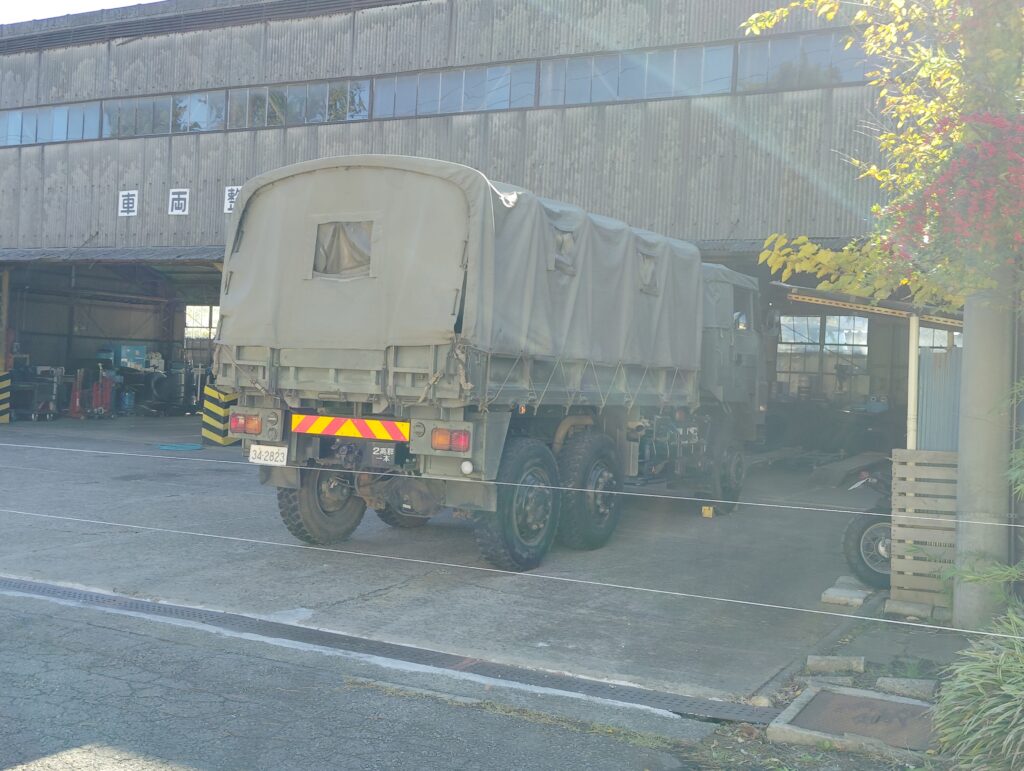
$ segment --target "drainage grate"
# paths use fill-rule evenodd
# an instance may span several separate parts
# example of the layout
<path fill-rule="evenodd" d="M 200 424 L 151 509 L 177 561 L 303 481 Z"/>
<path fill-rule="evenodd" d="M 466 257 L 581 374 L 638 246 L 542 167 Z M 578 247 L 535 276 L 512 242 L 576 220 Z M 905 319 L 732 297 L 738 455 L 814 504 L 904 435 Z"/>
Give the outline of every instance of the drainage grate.
<path fill-rule="evenodd" d="M 0 590 L 78 602 L 84 605 L 132 612 L 151 616 L 186 620 L 229 631 L 246 633 L 450 670 L 469 673 L 484 677 L 662 709 L 685 717 L 709 721 L 768 724 L 780 713 L 778 709 L 750 706 L 745 704 L 690 697 L 632 686 L 611 684 L 563 674 L 552 673 L 364 638 L 230 613 L 136 599 L 119 595 L 75 589 L 40 582 L 0 577 Z"/>

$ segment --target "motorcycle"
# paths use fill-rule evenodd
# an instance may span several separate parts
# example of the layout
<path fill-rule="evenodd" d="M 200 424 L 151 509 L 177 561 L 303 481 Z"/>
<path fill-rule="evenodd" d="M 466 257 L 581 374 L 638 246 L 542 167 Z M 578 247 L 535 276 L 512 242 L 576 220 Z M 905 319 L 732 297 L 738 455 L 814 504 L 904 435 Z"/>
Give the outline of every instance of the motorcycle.
<path fill-rule="evenodd" d="M 880 494 L 874 506 L 865 512 L 857 515 L 848 524 L 843 535 L 843 552 L 848 565 L 857 578 L 867 585 L 879 589 L 886 589 L 890 587 L 891 559 L 892 470 L 890 461 L 885 466 L 861 472 L 860 479 L 848 489 L 853 490 L 866 485 Z"/>

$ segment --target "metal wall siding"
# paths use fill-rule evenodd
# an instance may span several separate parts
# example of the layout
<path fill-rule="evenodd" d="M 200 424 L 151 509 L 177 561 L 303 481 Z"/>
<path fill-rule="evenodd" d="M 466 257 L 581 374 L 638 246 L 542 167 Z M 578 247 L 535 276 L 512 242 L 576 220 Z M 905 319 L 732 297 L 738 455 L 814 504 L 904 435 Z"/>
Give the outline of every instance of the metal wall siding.
<path fill-rule="evenodd" d="M 197 74 L 197 88 L 222 88 L 230 83 L 227 79 L 230 67 L 232 49 L 233 29 L 223 29 L 200 34 L 199 41 L 201 46 L 200 63 L 200 68 Z"/>
<path fill-rule="evenodd" d="M 526 129 L 523 134 L 531 139 L 526 144 L 523 152 L 526 159 L 526 172 L 522 184 L 528 189 L 532 189 L 539 194 L 551 197 L 551 191 L 559 189 L 561 181 L 562 149 L 563 116 L 560 111 L 550 110 L 533 111 L 525 115 Z"/>
<path fill-rule="evenodd" d="M 66 186 L 68 197 L 66 240 L 49 240 L 62 229 L 46 222 L 47 246 L 78 246 L 88 237 L 108 239 L 96 245 L 110 245 L 122 231 L 115 227 L 117 189 L 140 189 L 139 245 L 198 245 L 221 242 L 223 188 L 275 167 L 315 157 L 364 152 L 387 152 L 435 156 L 477 167 L 490 175 L 643 227 L 693 239 L 759 239 L 777 230 L 826 237 L 851 237 L 861 233 L 876 193 L 870 184 L 855 182 L 853 172 L 832 149 L 857 129 L 833 113 L 838 94 L 851 110 L 859 103 L 840 91 L 698 99 L 317 126 L 247 132 L 229 132 L 46 146 L 46 158 L 59 158 L 67 147 Z M 166 214 L 167 191 L 174 186 L 192 189 L 192 215 L 172 218 Z M 3 148 L 0 154 L 8 191 L 18 191 L 22 148 Z M 4 246 L 22 246 L 16 224 L 5 229 Z M 103 198 L 94 215 L 83 220 L 81 201 Z M 48 200 L 58 169 L 52 165 L 46 171 Z M 32 153 L 24 163 L 42 163 L 43 153 Z M 16 197 L 3 210 L 19 212 Z"/>
<path fill-rule="evenodd" d="M 224 172 L 225 185 L 240 185 L 256 174 L 253 168 L 254 145 L 256 132 L 228 133 L 223 144 L 222 161 Z"/>
<path fill-rule="evenodd" d="M 0 246 L 203 245 L 223 240 L 222 188 L 286 163 L 317 157 L 366 152 L 392 152 L 435 156 L 477 167 L 491 176 L 651 229 L 693 239 L 759 239 L 776 230 L 846 238 L 862 233 L 878 192 L 870 182 L 859 181 L 833 148 L 870 160 L 874 142 L 860 130 L 873 113 L 873 94 L 867 87 L 830 90 L 472 114 L 430 118 L 49 145 L 42 148 L 0 148 Z M 324 17 L 269 22 L 0 57 L 0 106 L 336 77 L 734 38 L 740 21 L 763 6 L 762 0 L 738 0 L 723 11 L 721 0 L 557 0 L 541 3 L 512 0 L 431 0 Z M 171 187 L 191 188 L 190 216 L 167 216 L 167 193 Z M 140 216 L 116 218 L 118 189 L 140 189 Z"/>
<path fill-rule="evenodd" d="M 538 50 L 542 50 L 546 40 L 552 35 L 552 25 L 548 23 L 535 23 L 540 19 L 546 19 L 548 15 L 545 8 L 538 8 L 536 4 L 519 2 L 515 0 L 502 0 L 496 3 L 494 14 L 494 43 L 491 53 L 500 54 L 501 58 L 509 60 L 536 58 Z"/>
<path fill-rule="evenodd" d="M 11 154 L 7 162 L 0 166 L 0 243 L 7 244 L 17 244 L 18 232 L 18 223 L 16 213 L 19 208 L 20 162 L 20 152 Z"/>
<path fill-rule="evenodd" d="M 194 186 L 191 193 L 194 212 L 188 218 L 195 228 L 191 243 L 203 245 L 223 243 L 226 221 L 226 217 L 223 211 L 223 199 L 224 187 L 229 183 L 226 177 L 227 171 L 224 164 L 225 146 L 224 138 L 209 134 L 199 134 L 197 153 L 200 168 L 205 170 L 203 186 Z"/>
<path fill-rule="evenodd" d="M 40 51 L 38 55 L 37 62 L 39 74 L 39 83 L 35 101 L 41 103 L 58 102 L 70 98 L 68 91 L 70 84 L 68 58 L 64 49 Z"/>
<path fill-rule="evenodd" d="M 285 131 L 261 131 L 253 132 L 254 139 L 253 172 L 257 175 L 278 167 L 282 164 L 284 153 Z"/>
<path fill-rule="evenodd" d="M 353 14 L 342 14 L 314 20 L 316 31 L 317 58 L 320 62 L 319 67 L 325 78 L 351 75 L 352 53 L 352 36 Z M 297 71 L 300 77 L 305 77 L 302 60 L 308 57 L 309 52 L 297 52 L 296 60 L 300 63 Z"/>
<path fill-rule="evenodd" d="M 451 65 L 455 66 L 481 63 L 491 60 L 493 24 L 493 4 L 487 0 L 480 2 L 461 2 L 453 3 L 452 11 L 453 15 L 451 49 Z"/>
<path fill-rule="evenodd" d="M 286 129 L 284 147 L 286 156 L 282 159 L 284 166 L 316 158 L 317 147 L 316 132 L 317 126 L 300 126 Z"/>
<path fill-rule="evenodd" d="M 153 78 L 157 70 L 161 45 L 148 46 L 144 41 L 118 41 L 113 44 L 108 44 L 108 56 L 109 68 L 106 75 L 107 87 L 111 95 L 129 95 L 140 90 L 139 84 L 145 84 L 147 93 L 151 93 L 164 83 L 154 83 Z M 172 67 L 172 76 L 162 76 L 169 81 L 174 73 Z"/>
<path fill-rule="evenodd" d="M 207 33 L 199 32 L 191 32 L 175 36 L 174 64 L 173 68 L 175 87 L 175 91 L 185 91 L 201 88 L 204 65 L 203 58 L 203 40 Z"/>
<path fill-rule="evenodd" d="M 69 145 L 65 144 L 43 145 L 41 162 L 44 180 L 41 209 L 43 221 L 41 242 L 40 246 L 48 246 L 68 243 L 66 227 L 68 216 L 68 165 Z M 0 215 L 0 223 L 5 218 Z"/>
<path fill-rule="evenodd" d="M 450 40 L 450 4 L 442 0 L 434 0 L 417 4 L 409 7 L 414 8 L 418 18 L 418 60 L 424 69 L 445 67 L 449 64 Z"/>
<path fill-rule="evenodd" d="M 526 180 L 527 174 L 525 160 L 527 112 L 509 112 L 507 113 L 495 113 L 490 116 L 487 153 L 491 158 L 491 173 L 496 179 L 509 180 Z"/>
<path fill-rule="evenodd" d="M 310 20 L 285 21 L 278 24 L 266 25 L 266 54 L 262 69 L 264 79 L 269 82 L 283 82 L 291 79 L 292 58 L 295 47 L 295 43 L 292 39 L 295 34 L 295 27 L 300 25 L 309 24 Z M 309 49 L 305 50 L 307 56 L 314 53 Z"/>
<path fill-rule="evenodd" d="M 225 85 L 245 84 L 251 82 L 265 81 L 264 72 L 264 64 L 266 60 L 265 41 L 268 24 L 242 26 L 231 30 L 230 41 L 230 57 L 224 80 Z"/>
<path fill-rule="evenodd" d="M 92 142 L 88 145 L 93 154 L 92 165 L 91 192 L 82 201 L 82 206 L 89 211 L 89 234 L 91 246 L 111 246 L 115 244 L 116 216 L 116 205 L 118 188 L 117 143 L 111 142 Z"/>
<path fill-rule="evenodd" d="M 145 139 L 138 138 L 124 140 L 117 142 L 117 189 L 104 204 L 114 210 L 116 216 L 119 201 L 116 191 L 125 190 L 142 190 L 142 184 L 146 176 L 145 167 Z M 141 246 L 145 244 L 143 228 L 140 222 L 141 216 L 131 217 L 116 217 L 114 244 L 125 246 Z M 101 208 L 101 217 L 108 213 Z"/>
<path fill-rule="evenodd" d="M 212 205 L 210 185 L 199 181 L 205 177 L 209 169 L 203 169 L 203 176 L 200 178 L 199 151 L 199 134 L 180 134 L 170 136 L 170 147 L 169 164 L 170 178 L 156 203 L 156 210 L 164 216 L 169 244 L 179 244 L 196 245 L 195 234 L 199 227 L 195 224 L 199 218 L 198 208 L 202 206 L 208 207 Z M 169 189 L 190 188 L 189 215 L 167 215 L 169 202 Z"/>
<path fill-rule="evenodd" d="M 25 65 L 26 53 L 3 58 L 0 73 L 0 107 L 17 107 L 24 103 L 24 95 Z"/>
<path fill-rule="evenodd" d="M 126 55 L 147 62 L 147 94 L 159 94 L 180 90 L 175 78 L 175 63 L 178 44 L 175 36 L 165 36 L 160 38 L 131 41 L 119 41 L 119 48 L 123 49 Z M 122 95 L 131 95 L 130 91 Z M 136 86 L 135 92 L 139 93 Z"/>
<path fill-rule="evenodd" d="M 393 20 L 388 30 L 387 66 L 383 71 L 401 71 L 416 70 L 425 68 L 423 53 L 431 46 L 425 40 L 427 31 L 423 26 L 424 17 L 419 3 L 398 6 L 393 9 Z M 442 38 L 437 44 L 445 46 L 446 41 Z"/>
<path fill-rule="evenodd" d="M 99 83 L 106 84 L 107 61 L 107 45 L 97 45 L 80 48 L 67 49 L 70 69 L 69 78 L 61 101 L 90 99 L 96 97 L 101 91 Z M 62 87 L 57 83 L 58 88 Z"/>
<path fill-rule="evenodd" d="M 845 233 L 859 233 L 865 231 L 871 206 L 883 200 L 875 182 L 867 179 L 854 180 L 855 171 L 834 148 L 840 148 L 848 155 L 866 162 L 881 161 L 873 127 L 882 124 L 877 109 L 875 95 L 870 88 L 858 89 L 839 89 L 833 93 L 830 105 L 832 111 L 828 117 L 831 130 L 827 141 L 832 161 L 830 181 L 835 193 L 835 198 L 845 202 L 833 214 L 832 226 L 835 231 Z"/>
<path fill-rule="evenodd" d="M 387 60 L 388 32 L 392 22 L 392 8 L 374 8 L 356 12 L 354 20 L 353 47 L 353 60 L 352 71 L 354 75 L 370 75 L 389 71 L 384 67 Z"/>
<path fill-rule="evenodd" d="M 94 232 L 90 228 L 90 218 L 89 203 L 93 194 L 92 183 L 92 143 L 74 143 L 68 145 L 69 150 L 67 163 L 68 175 L 68 195 L 67 246 L 76 246 L 89 245 Z"/>
<path fill-rule="evenodd" d="M 404 133 L 404 145 L 416 155 L 426 157 L 434 157 L 450 155 L 450 130 L 451 122 L 447 119 L 442 117 L 425 120 L 419 130 L 414 129 L 410 131 L 407 127 Z M 504 112 L 505 117 L 510 114 Z"/>
<path fill-rule="evenodd" d="M 23 148 L 20 158 L 17 205 L 18 219 L 18 241 L 28 246 L 39 246 L 42 214 L 42 158 L 41 147 Z"/>
<path fill-rule="evenodd" d="M 427 0 L 333 15 L 118 40 L 0 57 L 0 107 L 32 106 L 39 103 L 185 91 L 197 89 L 365 75 L 519 59 L 691 43 L 741 37 L 740 23 L 751 13 L 764 7 L 761 0 L 734 2 L 723 12 L 722 0 L 625 0 L 613 3 L 602 0 L 563 0 L 538 4 L 520 0 Z M 808 14 L 795 14 L 786 30 L 819 27 L 824 23 Z"/>
<path fill-rule="evenodd" d="M 145 176 L 140 186 L 139 213 L 138 218 L 142 229 L 146 236 L 144 243 L 172 245 L 177 243 L 170 239 L 168 229 L 172 218 L 167 215 L 167 202 L 168 190 L 176 185 L 170 172 L 170 162 L 172 143 L 172 137 L 145 138 L 143 147 Z"/>

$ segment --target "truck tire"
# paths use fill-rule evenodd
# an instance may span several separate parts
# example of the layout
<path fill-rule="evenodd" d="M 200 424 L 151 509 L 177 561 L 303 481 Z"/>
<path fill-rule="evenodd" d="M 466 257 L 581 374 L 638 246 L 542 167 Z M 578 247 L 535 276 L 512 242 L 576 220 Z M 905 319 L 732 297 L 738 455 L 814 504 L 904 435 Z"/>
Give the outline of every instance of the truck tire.
<path fill-rule="evenodd" d="M 891 580 L 891 512 L 874 508 L 868 512 L 857 515 L 848 523 L 843 536 L 843 552 L 847 564 L 858 579 L 868 586 L 878 589 L 889 589 Z"/>
<path fill-rule="evenodd" d="M 478 547 L 484 559 L 497 568 L 516 572 L 529 570 L 539 565 L 551 547 L 557 532 L 560 512 L 559 477 L 557 463 L 549 448 L 534 438 L 514 437 L 506 441 L 497 477 L 497 512 L 476 512 L 475 535 Z"/>
<path fill-rule="evenodd" d="M 391 527 L 402 529 L 417 528 L 426 524 L 430 517 L 414 515 L 407 515 L 397 511 L 389 505 L 380 510 L 374 509 L 379 519 Z"/>
<path fill-rule="evenodd" d="M 745 478 L 745 465 L 742 450 L 735 440 L 735 432 L 731 417 L 721 408 L 716 406 L 708 410 L 712 418 L 711 434 L 708 445 L 708 450 L 712 463 L 706 486 L 697 492 L 697 496 L 703 505 L 712 505 L 716 514 L 725 514 L 734 511 L 739 500 Z"/>
<path fill-rule="evenodd" d="M 621 515 L 621 469 L 615 442 L 605 434 L 593 430 L 576 434 L 568 440 L 558 455 L 558 465 L 563 487 L 572 488 L 562 492 L 561 513 L 557 537 L 561 544 L 573 549 L 586 550 L 598 549 L 606 544 L 618 525 Z"/>
<path fill-rule="evenodd" d="M 365 502 L 354 494 L 351 475 L 330 470 L 312 469 L 301 471 L 300 489 L 279 488 L 277 493 L 279 512 L 286 527 L 299 540 L 316 545 L 325 545 L 345 541 L 361 522 L 366 510 Z"/>
<path fill-rule="evenodd" d="M 719 504 L 715 507 L 721 509 L 720 513 L 728 513 L 735 509 L 740 498 L 743 483 L 745 479 L 745 461 L 741 450 L 734 446 L 728 446 L 718 459 L 720 488 Z"/>

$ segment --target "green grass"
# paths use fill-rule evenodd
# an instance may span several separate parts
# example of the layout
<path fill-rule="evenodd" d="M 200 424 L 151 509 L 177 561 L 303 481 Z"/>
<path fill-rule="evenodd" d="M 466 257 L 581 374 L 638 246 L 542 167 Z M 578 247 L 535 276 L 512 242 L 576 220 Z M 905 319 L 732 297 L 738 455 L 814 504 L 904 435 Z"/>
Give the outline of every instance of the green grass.
<path fill-rule="evenodd" d="M 957 768 L 993 771 L 1013 771 L 1024 767 L 1024 610 L 1020 604 L 1014 604 L 1007 613 L 993 624 L 990 631 L 1010 636 L 1001 638 L 989 637 L 976 639 L 948 668 L 935 711 L 934 725 L 937 737 L 944 750 L 949 753 Z"/>

